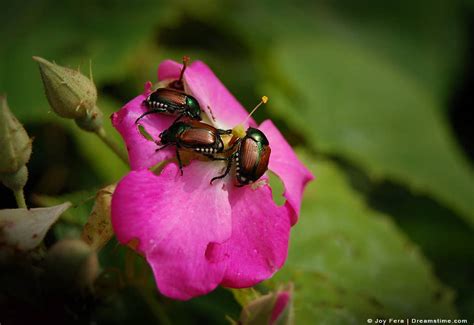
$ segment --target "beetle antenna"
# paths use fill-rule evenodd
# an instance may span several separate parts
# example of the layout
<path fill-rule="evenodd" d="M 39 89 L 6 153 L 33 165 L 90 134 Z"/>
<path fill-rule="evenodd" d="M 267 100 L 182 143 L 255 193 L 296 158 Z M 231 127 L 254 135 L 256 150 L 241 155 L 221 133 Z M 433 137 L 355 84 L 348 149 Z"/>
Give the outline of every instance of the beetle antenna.
<path fill-rule="evenodd" d="M 242 138 L 244 137 L 246 133 L 245 130 L 244 125 L 253 114 L 262 104 L 266 104 L 268 101 L 268 97 L 266 96 L 262 96 L 261 100 L 249 114 L 242 123 L 241 123 L 237 125 L 232 129 L 232 133 L 235 137 Z"/>

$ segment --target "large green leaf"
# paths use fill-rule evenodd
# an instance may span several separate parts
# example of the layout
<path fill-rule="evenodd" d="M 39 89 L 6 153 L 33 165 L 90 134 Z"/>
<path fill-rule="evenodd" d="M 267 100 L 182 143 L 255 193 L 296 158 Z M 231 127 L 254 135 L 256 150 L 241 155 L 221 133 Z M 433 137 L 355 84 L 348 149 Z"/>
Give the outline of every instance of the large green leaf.
<path fill-rule="evenodd" d="M 445 121 L 434 107 L 438 105 L 427 91 L 401 71 L 372 52 L 359 47 L 349 40 L 333 39 L 321 35 L 310 39 L 287 39 L 274 50 L 274 68 L 279 70 L 286 81 L 274 82 L 270 81 L 264 86 L 267 93 L 273 95 L 275 111 L 292 126 L 300 130 L 308 143 L 315 149 L 344 157 L 364 168 L 371 177 L 387 177 L 407 184 L 417 190 L 430 194 L 465 217 L 474 226 L 474 179 L 472 171 L 454 141 Z"/>
<path fill-rule="evenodd" d="M 454 139 L 442 113 L 463 59 L 464 39 L 462 5 L 457 1 L 402 1 L 391 3 L 361 3 L 341 0 L 330 2 L 312 2 L 293 7 L 282 1 L 263 1 L 255 6 L 239 5 L 244 11 L 234 10 L 236 17 L 245 15 L 246 19 L 235 19 L 236 30 L 243 32 L 250 46 L 256 50 L 257 69 L 261 69 L 260 93 L 268 95 L 271 101 L 269 108 L 293 130 L 298 130 L 302 138 L 316 150 L 340 156 L 361 167 L 371 176 L 389 178 L 435 198 L 464 217 L 470 224 L 474 224 L 474 175 Z M 270 54 L 266 65 L 261 64 L 262 52 Z"/>
<path fill-rule="evenodd" d="M 426 87 L 437 99 L 446 100 L 450 94 L 452 84 L 456 81 L 463 62 L 466 38 L 463 17 L 463 9 L 458 1 L 428 0 L 404 0 L 392 2 L 371 2 L 369 7 L 363 3 L 343 0 L 334 2 L 334 13 L 329 13 L 326 18 L 320 18 L 324 25 L 324 32 L 329 32 L 350 39 L 356 39 L 359 44 L 375 52 L 380 56 L 393 63 L 404 73 Z M 444 108 L 441 104 L 438 108 Z"/>
<path fill-rule="evenodd" d="M 405 189 L 391 184 L 384 183 L 380 186 L 371 189 L 369 199 L 370 205 L 381 211 L 385 212 L 395 219 L 397 223 L 415 243 L 421 247 L 426 257 L 431 261 L 437 275 L 442 282 L 456 290 L 456 305 L 461 318 L 474 319 L 474 282 L 470 280 L 474 271 L 474 264 L 470 262 L 474 260 L 474 244 L 472 240 L 473 230 L 465 225 L 464 221 L 456 217 L 452 211 L 442 207 L 432 200 L 424 196 L 416 196 Z"/>
<path fill-rule="evenodd" d="M 442 100 L 447 100 L 453 83 L 459 78 L 458 74 L 463 64 L 466 36 L 465 29 L 466 17 L 463 4 L 458 1 L 427 0 L 384 2 L 371 1 L 367 2 L 345 0 L 327 1 L 304 1 L 295 6 L 290 2 L 268 0 L 258 2 L 258 4 L 241 1 L 231 12 L 236 16 L 234 22 L 237 27 L 237 32 L 243 32 L 248 43 L 256 50 L 259 64 L 265 49 L 272 51 L 272 45 L 280 42 L 281 38 L 306 39 L 307 42 L 302 45 L 303 49 L 315 42 L 311 38 L 319 34 L 344 41 L 354 42 L 392 63 L 416 82 L 425 85 L 433 95 Z M 313 61 L 304 63 L 310 68 Z M 227 17 L 220 18 L 225 22 Z"/>
<path fill-rule="evenodd" d="M 289 256 L 286 265 L 271 281 L 277 283 L 284 281 L 295 281 L 295 315 L 297 324 L 359 324 L 370 318 L 454 317 L 455 313 L 452 303 L 453 297 L 452 292 L 442 285 L 434 276 L 430 266 L 420 252 L 387 216 L 370 209 L 363 200 L 350 186 L 344 176 L 334 164 L 326 161 L 313 162 L 303 157 L 316 176 L 316 181 L 311 183 L 306 190 L 299 223 L 293 228 Z"/>

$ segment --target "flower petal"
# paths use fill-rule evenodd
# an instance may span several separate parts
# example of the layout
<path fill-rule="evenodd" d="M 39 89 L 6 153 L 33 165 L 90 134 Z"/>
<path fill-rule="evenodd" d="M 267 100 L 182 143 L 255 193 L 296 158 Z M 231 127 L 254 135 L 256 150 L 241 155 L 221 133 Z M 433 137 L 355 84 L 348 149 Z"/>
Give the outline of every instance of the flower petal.
<path fill-rule="evenodd" d="M 152 141 L 145 138 L 140 132 L 137 124 L 135 124 L 136 119 L 148 109 L 142 104 L 151 90 L 147 87 L 143 94 L 136 97 L 129 102 L 120 110 L 111 116 L 113 126 L 118 130 L 125 142 L 128 151 L 130 164 L 132 170 L 147 168 L 154 166 L 159 162 L 174 156 L 174 151 L 171 147 L 156 152 L 158 146 Z M 139 124 L 143 126 L 148 134 L 155 140 L 159 140 L 159 134 L 171 124 L 175 117 L 169 116 L 162 114 L 150 114 L 140 120 Z"/>
<path fill-rule="evenodd" d="M 187 69 L 184 75 L 185 83 L 189 91 L 199 102 L 203 111 L 205 112 L 218 128 L 227 129 L 231 128 L 238 124 L 243 122 L 247 118 L 248 113 L 245 109 L 227 89 L 206 64 L 200 61 L 194 61 Z M 255 126 L 255 122 L 251 117 L 244 126 L 247 127 L 250 125 Z M 211 110 L 215 120 L 210 116 L 209 107 Z"/>
<path fill-rule="evenodd" d="M 265 134 L 269 141 L 271 149 L 271 154 L 269 164 L 269 169 L 277 174 L 282 181 L 285 187 L 284 197 L 288 199 L 286 203 L 292 211 L 291 222 L 293 226 L 297 221 L 301 204 L 304 189 L 306 184 L 315 178 L 312 174 L 300 161 L 293 150 L 276 127 L 271 120 L 265 120 L 258 128 Z"/>
<path fill-rule="evenodd" d="M 159 65 L 158 70 L 158 80 L 161 81 L 168 79 L 178 79 L 182 68 L 182 64 L 177 63 L 176 61 L 170 60 L 165 60 Z"/>
<path fill-rule="evenodd" d="M 227 191 L 223 189 L 224 185 L 218 186 L 209 186 L 209 180 L 215 175 L 216 165 L 212 162 L 194 161 L 184 169 L 184 176 L 180 175 L 178 167 L 173 163 L 168 164 L 159 177 L 147 170 L 133 171 L 120 181 L 114 193 L 112 201 L 112 223 L 118 240 L 124 244 L 138 238 L 137 250 L 143 253 L 151 266 L 159 289 L 166 296 L 182 300 L 211 292 L 221 281 L 225 271 L 226 259 L 213 257 L 212 250 L 213 245 L 224 242 L 231 236 L 231 211 Z"/>
<path fill-rule="evenodd" d="M 239 188 L 235 187 L 229 190 L 229 197 L 232 208 L 232 234 L 231 239 L 221 245 L 217 245 L 221 255 L 228 256 L 228 267 L 222 285 L 235 288 L 247 287 L 252 286 L 272 276 L 283 264 L 287 256 L 290 228 L 290 212 L 285 206 L 279 207 L 273 202 L 270 186 L 264 185 L 254 190 L 249 186 Z"/>

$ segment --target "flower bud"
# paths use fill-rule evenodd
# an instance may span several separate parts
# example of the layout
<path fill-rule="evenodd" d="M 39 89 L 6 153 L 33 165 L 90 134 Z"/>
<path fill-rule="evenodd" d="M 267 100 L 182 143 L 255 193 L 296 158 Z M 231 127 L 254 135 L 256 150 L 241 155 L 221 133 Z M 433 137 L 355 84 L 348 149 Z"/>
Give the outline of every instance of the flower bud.
<path fill-rule="evenodd" d="M 242 310 L 239 324 L 248 325 L 267 324 L 274 325 L 278 324 L 285 325 L 293 324 L 292 295 L 293 291 L 293 287 L 291 284 L 275 292 L 270 292 L 270 293 L 259 297 L 245 305 Z"/>
<path fill-rule="evenodd" d="M 98 110 L 96 106 L 97 96 L 97 90 L 92 80 L 83 75 L 78 71 L 63 67 L 39 57 L 32 58 L 39 63 L 39 67 L 45 90 L 49 103 L 55 113 L 64 118 L 79 119 L 84 119 L 91 115 L 94 111 Z"/>
<path fill-rule="evenodd" d="M 25 166 L 29 159 L 31 154 L 32 148 L 31 140 L 21 124 L 11 112 L 4 96 L 0 96 L 0 179 L 7 186 L 9 187 L 10 183 L 13 184 L 14 190 L 22 188 L 26 182 L 27 176 L 27 172 Z"/>

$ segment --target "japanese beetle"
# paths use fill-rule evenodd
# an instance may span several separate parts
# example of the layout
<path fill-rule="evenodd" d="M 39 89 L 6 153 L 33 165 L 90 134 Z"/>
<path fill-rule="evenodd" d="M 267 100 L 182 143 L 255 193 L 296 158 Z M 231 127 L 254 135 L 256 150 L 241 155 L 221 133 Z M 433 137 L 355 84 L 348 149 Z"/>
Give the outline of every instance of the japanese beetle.
<path fill-rule="evenodd" d="M 143 114 L 137 119 L 136 123 L 146 115 L 156 113 L 162 113 L 170 115 L 178 115 L 178 119 L 184 116 L 186 116 L 192 119 L 200 121 L 201 119 L 201 109 L 197 100 L 192 96 L 180 91 L 170 88 L 160 88 L 148 96 L 144 102 L 148 109 L 148 111 Z"/>
<path fill-rule="evenodd" d="M 221 136 L 225 134 L 230 134 L 233 130 L 222 130 L 201 122 L 190 120 L 191 121 L 183 122 L 179 121 L 174 123 L 160 134 L 160 143 L 162 146 L 155 151 L 158 151 L 170 145 L 176 145 L 176 154 L 181 173 L 183 175 L 181 157 L 180 159 L 179 149 L 190 150 L 213 159 L 213 155 L 220 153 L 224 151 L 224 143 Z"/>
<path fill-rule="evenodd" d="M 185 116 L 195 120 L 201 121 L 201 109 L 199 103 L 196 98 L 184 92 L 184 87 L 182 79 L 188 63 L 189 58 L 185 57 L 183 59 L 183 67 L 181 71 L 179 79 L 170 83 L 168 87 L 158 89 L 149 95 L 143 103 L 149 109 L 136 119 L 135 123 L 148 114 L 161 113 L 169 115 L 178 115 L 176 121 Z"/>
<path fill-rule="evenodd" d="M 235 170 L 238 186 L 243 186 L 257 181 L 266 171 L 268 167 L 271 150 L 268 140 L 262 131 L 251 127 L 249 127 L 246 132 L 245 136 L 234 143 L 232 147 L 237 149 L 229 158 L 215 158 L 215 160 L 227 160 L 227 166 L 224 174 L 211 179 L 210 183 L 216 180 L 224 177 L 229 173 L 233 161 L 235 161 L 236 166 Z"/>

